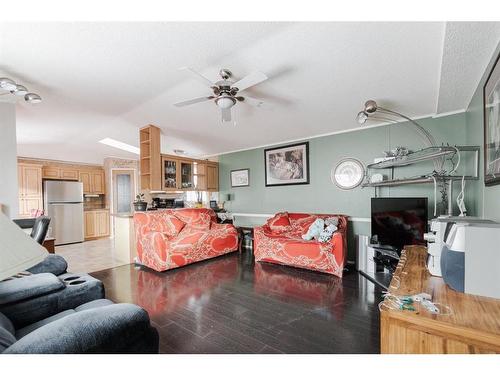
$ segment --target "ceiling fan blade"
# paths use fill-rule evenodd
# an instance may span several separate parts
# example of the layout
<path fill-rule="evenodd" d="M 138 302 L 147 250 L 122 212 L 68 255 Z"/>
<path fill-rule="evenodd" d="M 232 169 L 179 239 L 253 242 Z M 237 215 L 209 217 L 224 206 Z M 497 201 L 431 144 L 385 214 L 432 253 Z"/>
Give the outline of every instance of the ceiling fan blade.
<path fill-rule="evenodd" d="M 240 92 L 248 88 L 258 84 L 268 79 L 268 78 L 264 73 L 260 72 L 255 72 L 250 74 L 238 81 L 233 84 L 232 83 L 232 87 L 236 87 L 238 88 L 238 92 Z"/>
<path fill-rule="evenodd" d="M 238 100 L 253 106 L 258 107 L 262 106 L 264 103 L 265 102 L 260 99 L 259 99 L 248 96 L 245 95 L 244 97 L 240 96 L 241 97 L 237 97 L 237 101 Z"/>
<path fill-rule="evenodd" d="M 211 81 L 207 78 L 201 74 L 194 70 L 188 67 L 182 67 L 184 68 L 180 68 L 180 70 L 185 70 L 191 74 L 193 78 L 197 79 L 199 81 L 205 85 L 209 87 L 211 87 L 215 86 L 214 82 Z"/>
<path fill-rule="evenodd" d="M 231 122 L 231 108 L 222 108 L 221 110 L 222 118 L 222 122 Z"/>
<path fill-rule="evenodd" d="M 175 106 L 180 107 L 186 106 L 189 105 L 214 99 L 214 96 L 210 96 L 206 97 L 202 97 L 196 98 L 193 99 L 180 102 L 174 103 Z"/>

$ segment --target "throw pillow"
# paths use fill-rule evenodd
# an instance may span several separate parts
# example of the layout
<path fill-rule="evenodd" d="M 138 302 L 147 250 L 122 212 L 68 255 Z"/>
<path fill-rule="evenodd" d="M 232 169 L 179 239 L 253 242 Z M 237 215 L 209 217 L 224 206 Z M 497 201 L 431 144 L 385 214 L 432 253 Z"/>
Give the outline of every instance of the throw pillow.
<path fill-rule="evenodd" d="M 164 232 L 162 232 L 168 236 L 174 237 L 178 235 L 184 227 L 187 224 L 183 222 L 183 221 L 172 215 L 169 215 L 164 218 L 165 220 Z"/>
<path fill-rule="evenodd" d="M 290 222 L 288 215 L 288 212 L 280 212 L 282 213 L 278 213 L 273 217 L 267 220 L 267 225 L 269 226 L 270 230 L 274 232 L 281 233 L 289 231 L 293 229 Z"/>

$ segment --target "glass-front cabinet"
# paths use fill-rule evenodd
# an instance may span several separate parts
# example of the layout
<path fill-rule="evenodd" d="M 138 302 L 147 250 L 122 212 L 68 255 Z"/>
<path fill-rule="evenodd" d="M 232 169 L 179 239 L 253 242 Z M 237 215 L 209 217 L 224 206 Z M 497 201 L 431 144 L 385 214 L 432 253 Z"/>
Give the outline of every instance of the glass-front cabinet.
<path fill-rule="evenodd" d="M 162 190 L 167 191 L 173 191 L 186 190 L 191 191 L 195 190 L 200 191 L 218 191 L 218 166 L 216 162 L 184 158 L 167 155 L 162 155 Z"/>
<path fill-rule="evenodd" d="M 193 162 L 181 161 L 180 164 L 181 185 L 181 189 L 192 189 L 194 188 L 193 177 Z"/>
<path fill-rule="evenodd" d="M 162 158 L 163 170 L 163 188 L 167 190 L 175 190 L 179 189 L 178 182 L 179 181 L 178 176 L 178 167 L 179 163 L 177 159 Z"/>

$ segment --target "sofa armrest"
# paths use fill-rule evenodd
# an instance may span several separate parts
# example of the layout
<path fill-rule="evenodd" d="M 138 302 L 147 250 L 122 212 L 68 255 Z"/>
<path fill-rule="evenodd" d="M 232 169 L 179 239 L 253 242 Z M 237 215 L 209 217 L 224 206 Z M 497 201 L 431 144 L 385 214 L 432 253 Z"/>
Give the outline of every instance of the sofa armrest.
<path fill-rule="evenodd" d="M 158 332 L 151 326 L 147 312 L 138 306 L 130 304 L 115 304 L 94 309 L 86 310 L 69 315 L 46 325 L 28 334 L 9 347 L 3 354 L 37 354 L 47 353 L 54 354 L 77 353 L 158 353 Z"/>
<path fill-rule="evenodd" d="M 58 278 L 54 275 L 49 273 L 42 273 L 23 277 L 10 279 L 0 282 L 0 306 L 7 305 L 48 294 L 65 288 L 65 284 Z"/>
<path fill-rule="evenodd" d="M 49 273 L 53 274 L 59 276 L 67 271 L 67 263 L 63 257 L 59 255 L 53 254 L 49 254 L 43 261 L 26 270 L 32 274 Z"/>

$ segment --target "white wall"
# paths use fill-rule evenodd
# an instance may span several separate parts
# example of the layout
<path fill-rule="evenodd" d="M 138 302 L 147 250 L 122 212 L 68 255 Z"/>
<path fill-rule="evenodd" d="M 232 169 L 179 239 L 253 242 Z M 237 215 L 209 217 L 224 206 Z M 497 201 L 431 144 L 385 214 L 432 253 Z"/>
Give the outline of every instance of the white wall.
<path fill-rule="evenodd" d="M 16 124 L 16 120 L 15 103 L 10 103 L 0 102 L 0 203 L 2 211 L 9 217 L 14 218 L 18 216 L 18 188 L 17 165 Z"/>

